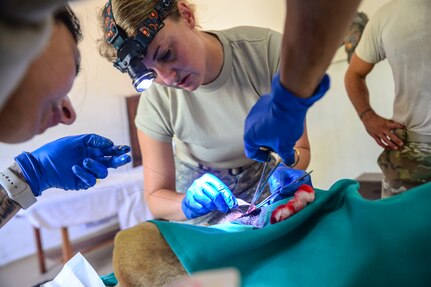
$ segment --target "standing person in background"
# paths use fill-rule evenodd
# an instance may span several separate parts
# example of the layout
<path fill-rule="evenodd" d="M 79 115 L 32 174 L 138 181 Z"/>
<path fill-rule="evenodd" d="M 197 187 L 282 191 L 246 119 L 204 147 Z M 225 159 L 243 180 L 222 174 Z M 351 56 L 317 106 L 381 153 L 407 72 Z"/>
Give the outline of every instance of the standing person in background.
<path fill-rule="evenodd" d="M 186 0 L 160 1 L 142 0 L 138 1 L 112 0 L 106 4 L 100 20 L 105 36 L 100 42 L 100 53 L 132 77 L 136 76 L 137 67 L 133 66 L 137 58 L 141 68 L 154 73 L 156 84 L 142 94 L 136 119 L 144 167 L 144 189 L 146 202 L 155 217 L 170 220 L 185 220 L 199 217 L 194 223 L 209 224 L 221 214 L 217 211 L 226 212 L 237 205 L 236 197 L 250 202 L 262 171 L 262 164 L 247 158 L 244 153 L 242 137 L 244 121 L 250 109 L 262 94 L 269 92 L 272 78 L 279 67 L 281 41 L 281 34 L 268 29 L 253 27 L 237 27 L 221 31 L 201 31 L 198 27 L 193 6 Z M 295 168 L 304 169 L 308 166 L 310 158 L 310 148 L 304 122 L 302 125 L 303 131 L 293 146 L 296 152 L 294 156 Z M 291 169 L 282 169 L 289 173 L 289 179 L 303 174 Z M 164 15 L 157 19 L 154 15 Z M 172 147 L 175 142 L 175 155 Z"/>
<path fill-rule="evenodd" d="M 431 2 L 426 0 L 395 0 L 386 4 L 375 13 L 366 27 L 364 33 L 354 54 L 345 76 L 345 85 L 350 99 L 367 131 L 377 144 L 385 149 L 378 158 L 378 163 L 383 173 L 382 198 L 394 195 L 431 180 L 431 68 L 431 18 L 429 14 L 431 10 Z M 395 84 L 395 99 L 393 105 L 393 115 L 392 119 L 383 118 L 374 111 L 370 103 L 370 92 L 366 83 L 366 78 L 373 69 L 375 64 L 387 59 L 391 67 Z"/>
<path fill-rule="evenodd" d="M 0 5 L 1 9 L 0 33 L 0 50 L 9 52 L 1 54 L 0 67 L 2 73 L 9 81 L 0 87 L 0 142 L 16 143 L 25 141 L 59 123 L 70 124 L 74 122 L 76 115 L 67 95 L 79 70 L 80 58 L 77 44 L 81 37 L 79 21 L 68 6 L 62 6 L 57 3 L 34 4 L 24 3 L 18 10 L 12 9 L 17 1 L 2 1 Z M 47 144 L 31 153 L 24 152 L 16 157 L 14 163 L 0 173 L 0 228 L 22 208 L 27 208 L 36 202 L 36 197 L 41 195 L 46 188 L 54 187 L 70 190 L 87 189 L 95 184 L 97 178 L 106 178 L 109 168 L 115 168 L 130 162 L 130 156 L 125 154 L 131 149 L 126 146 L 115 146 L 111 140 L 94 134 L 66 137 Z M 54 10 L 54 17 L 45 19 L 42 15 L 49 15 Z M 52 7 L 61 6 L 56 10 Z"/>

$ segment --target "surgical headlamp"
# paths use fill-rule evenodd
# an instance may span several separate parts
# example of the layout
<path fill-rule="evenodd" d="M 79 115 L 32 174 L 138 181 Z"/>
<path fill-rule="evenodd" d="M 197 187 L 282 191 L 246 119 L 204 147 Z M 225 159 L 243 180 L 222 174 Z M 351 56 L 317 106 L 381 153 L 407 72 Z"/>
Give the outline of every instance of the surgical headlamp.
<path fill-rule="evenodd" d="M 157 75 L 155 71 L 146 67 L 142 62 L 147 53 L 147 48 L 158 32 L 164 25 L 163 20 L 168 16 L 170 7 L 173 3 L 173 0 L 160 0 L 149 14 L 141 23 L 139 27 L 136 31 L 136 36 L 132 38 L 127 36 L 127 34 L 121 27 L 116 24 L 112 10 L 111 0 L 109 0 L 105 6 L 103 11 L 104 21 L 104 29 L 106 41 L 114 46 L 117 51 L 117 58 L 113 65 L 123 73 L 128 73 L 136 90 L 141 92 L 150 87 Z"/>

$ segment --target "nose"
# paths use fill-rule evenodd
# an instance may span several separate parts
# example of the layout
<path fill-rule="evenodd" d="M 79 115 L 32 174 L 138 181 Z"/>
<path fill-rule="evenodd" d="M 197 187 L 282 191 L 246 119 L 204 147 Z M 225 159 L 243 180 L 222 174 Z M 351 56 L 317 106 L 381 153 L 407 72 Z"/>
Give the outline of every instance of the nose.
<path fill-rule="evenodd" d="M 67 125 L 71 125 L 76 119 L 76 113 L 70 100 L 69 97 L 66 97 L 61 101 L 60 106 L 60 116 L 61 114 L 60 122 Z"/>
<path fill-rule="evenodd" d="M 176 84 L 177 84 L 177 75 L 176 70 L 169 67 L 163 66 L 165 67 L 158 67 L 156 70 L 158 81 L 160 83 L 168 86 L 172 86 Z"/>

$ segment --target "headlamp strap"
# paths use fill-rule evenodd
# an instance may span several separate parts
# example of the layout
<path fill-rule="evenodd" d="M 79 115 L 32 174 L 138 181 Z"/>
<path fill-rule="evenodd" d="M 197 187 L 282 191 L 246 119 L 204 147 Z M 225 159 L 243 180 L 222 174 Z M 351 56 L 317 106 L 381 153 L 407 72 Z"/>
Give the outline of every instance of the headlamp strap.
<path fill-rule="evenodd" d="M 119 26 L 116 25 L 112 11 L 112 7 L 111 0 L 108 0 L 108 1 L 105 6 L 103 11 L 104 23 L 104 29 L 105 37 L 106 41 L 114 46 L 117 50 L 120 49 L 128 37 L 124 30 Z"/>
<path fill-rule="evenodd" d="M 135 39 L 143 48 L 142 54 L 146 54 L 147 48 L 157 33 L 164 25 L 163 21 L 169 14 L 169 9 L 174 0 L 162 0 L 157 3 L 154 9 L 150 11 L 149 15 L 142 21 L 140 26 L 137 31 L 137 36 L 136 34 Z M 112 7 L 111 0 L 108 0 L 103 11 L 104 21 L 104 29 L 106 41 L 114 46 L 118 51 L 123 46 L 128 37 L 124 30 L 116 24 L 112 11 Z"/>
<path fill-rule="evenodd" d="M 169 9 L 173 1 L 171 0 L 166 0 L 162 1 L 159 1 L 153 10 L 149 14 L 141 23 L 140 27 L 138 29 L 135 39 L 143 46 L 145 50 L 144 54 L 146 54 L 146 50 L 149 45 L 156 35 L 160 29 L 164 27 L 164 23 L 163 22 L 165 18 L 169 15 Z"/>

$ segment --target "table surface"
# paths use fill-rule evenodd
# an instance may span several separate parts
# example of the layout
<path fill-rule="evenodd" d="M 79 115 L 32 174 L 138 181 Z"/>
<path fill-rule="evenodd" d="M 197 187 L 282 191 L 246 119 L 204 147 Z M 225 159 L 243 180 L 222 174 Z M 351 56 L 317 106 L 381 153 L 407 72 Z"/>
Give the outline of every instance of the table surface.
<path fill-rule="evenodd" d="M 116 215 L 118 216 L 121 229 L 130 227 L 140 222 L 151 219 L 152 217 L 143 199 L 143 175 L 142 166 L 121 171 L 110 173 L 106 179 L 101 180 L 93 187 L 86 190 L 78 191 L 67 191 L 59 189 L 51 189 L 47 190 L 39 197 L 37 202 L 28 209 L 20 211 L 19 215 L 27 218 L 34 227 L 53 228 L 58 228 L 101 220 Z"/>

